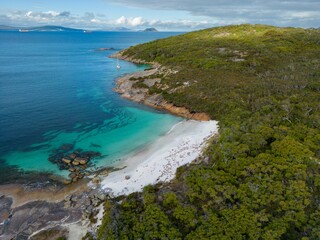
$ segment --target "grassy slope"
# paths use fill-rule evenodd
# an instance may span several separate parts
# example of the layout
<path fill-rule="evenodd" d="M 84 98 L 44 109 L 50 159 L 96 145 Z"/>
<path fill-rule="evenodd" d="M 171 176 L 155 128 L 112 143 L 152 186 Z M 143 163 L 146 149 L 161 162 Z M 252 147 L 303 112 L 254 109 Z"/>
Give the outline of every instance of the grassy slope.
<path fill-rule="evenodd" d="M 158 62 L 179 72 L 163 79 L 160 86 L 151 88 L 151 92 L 161 92 L 165 98 L 178 106 L 185 106 L 196 112 L 207 112 L 212 118 L 220 121 L 220 138 L 212 141 L 203 163 L 180 168 L 176 179 L 172 184 L 159 187 L 149 187 L 141 194 L 132 194 L 120 204 L 113 200 L 106 203 L 108 210 L 99 233 L 100 239 L 222 239 L 320 239 L 320 169 L 319 165 L 320 143 L 320 32 L 316 30 L 308 30 L 289 28 L 278 28 L 260 25 L 241 25 L 215 28 L 190 33 L 129 48 L 124 54 L 140 59 Z M 182 87 L 186 81 L 190 86 Z M 169 88 L 163 91 L 165 83 Z"/>

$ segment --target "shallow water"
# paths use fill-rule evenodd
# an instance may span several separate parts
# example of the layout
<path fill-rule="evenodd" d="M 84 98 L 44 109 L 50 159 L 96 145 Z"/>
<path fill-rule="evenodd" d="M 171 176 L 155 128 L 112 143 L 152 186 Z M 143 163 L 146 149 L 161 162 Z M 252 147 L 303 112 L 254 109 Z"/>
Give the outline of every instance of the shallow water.
<path fill-rule="evenodd" d="M 95 165 L 99 167 L 111 165 L 131 152 L 136 150 L 155 140 L 159 136 L 164 134 L 181 119 L 123 99 L 112 91 L 115 79 L 125 73 L 142 70 L 147 66 L 140 66 L 120 60 L 121 68 L 120 72 L 116 70 L 116 60 L 105 57 L 119 50 L 140 43 L 177 34 L 178 33 L 126 33 L 94 32 L 90 34 L 79 33 L 59 32 L 36 33 L 0 32 L 0 158 L 7 166 L 17 166 L 19 170 L 48 171 L 64 176 L 67 172 L 59 170 L 56 165 L 47 160 L 51 153 L 65 144 L 72 144 L 71 152 L 76 149 L 99 152 L 102 156 L 94 160 Z M 94 51 L 102 47 L 115 48 L 109 51 Z M 0 167 L 0 176 L 2 171 L 8 170 Z"/>

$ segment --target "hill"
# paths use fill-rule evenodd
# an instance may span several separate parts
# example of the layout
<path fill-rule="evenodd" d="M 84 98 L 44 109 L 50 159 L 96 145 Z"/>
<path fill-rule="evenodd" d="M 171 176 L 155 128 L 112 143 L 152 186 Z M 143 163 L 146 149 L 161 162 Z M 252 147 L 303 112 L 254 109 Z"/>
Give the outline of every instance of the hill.
<path fill-rule="evenodd" d="M 159 31 L 155 28 L 147 28 L 143 30 L 141 31 L 143 32 L 157 32 Z"/>
<path fill-rule="evenodd" d="M 320 30 L 292 28 L 279 28 L 261 25 L 240 25 L 214 28 L 185 34 L 132 47 L 122 52 L 122 58 L 136 62 L 153 64 L 158 63 L 171 70 L 171 74 L 149 76 L 148 78 L 161 78 L 160 82 L 151 87 L 146 86 L 141 79 L 134 79 L 136 88 L 146 88 L 149 95 L 158 95 L 176 106 L 184 106 L 194 113 L 206 112 L 212 119 L 219 120 L 220 126 L 219 137 L 213 138 L 202 159 L 196 163 L 178 169 L 176 179 L 169 184 L 146 187 L 142 193 L 135 193 L 128 196 L 108 200 L 105 204 L 106 212 L 98 234 L 98 239 L 320 239 L 320 233 L 320 105 Z"/>
<path fill-rule="evenodd" d="M 4 25 L 0 25 L 0 30 L 19 30 L 17 28 L 10 26 Z"/>
<path fill-rule="evenodd" d="M 28 30 L 33 31 L 67 31 L 80 32 L 84 30 L 82 29 L 78 29 L 70 28 L 59 26 L 42 26 L 38 27 L 35 27 L 27 28 Z"/>
<path fill-rule="evenodd" d="M 56 31 L 65 31 L 80 32 L 85 30 L 79 29 L 70 28 L 59 26 L 53 26 L 47 25 L 49 26 L 30 27 L 14 27 L 10 26 L 0 25 L 0 31 L 3 30 L 20 31 L 18 30 L 33 31 L 44 32 L 51 31 L 49 32 Z"/>

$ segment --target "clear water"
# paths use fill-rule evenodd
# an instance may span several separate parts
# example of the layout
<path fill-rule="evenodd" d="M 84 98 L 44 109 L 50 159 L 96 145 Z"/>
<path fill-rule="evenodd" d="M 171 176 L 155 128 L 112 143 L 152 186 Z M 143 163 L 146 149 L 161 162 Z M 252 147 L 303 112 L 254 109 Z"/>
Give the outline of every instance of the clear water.
<path fill-rule="evenodd" d="M 74 144 L 74 149 L 80 148 L 86 151 L 98 151 L 103 155 L 95 160 L 96 166 L 109 166 L 131 152 L 137 150 L 165 133 L 181 119 L 123 99 L 112 91 L 115 79 L 123 74 L 136 71 L 142 71 L 145 67 L 122 61 L 120 71 L 116 71 L 116 60 L 106 57 L 115 52 L 136 44 L 174 35 L 179 33 L 128 33 L 94 32 L 90 34 L 65 32 L 30 32 L 26 33 L 12 32 L 0 32 L 0 154 L 1 164 L 7 166 L 0 168 L 0 176 L 2 171 L 7 171 L 8 166 L 13 166 L 26 171 L 47 171 L 64 176 L 67 172 L 59 170 L 57 166 L 48 161 L 48 157 L 51 152 L 64 144 Z M 108 51 L 94 51 L 105 47 L 116 49 Z"/>

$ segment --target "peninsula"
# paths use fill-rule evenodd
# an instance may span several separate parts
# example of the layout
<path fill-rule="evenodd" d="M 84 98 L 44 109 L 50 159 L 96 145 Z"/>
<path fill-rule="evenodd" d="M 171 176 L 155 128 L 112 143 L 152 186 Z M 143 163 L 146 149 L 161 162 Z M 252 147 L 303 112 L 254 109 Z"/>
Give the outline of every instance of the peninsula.
<path fill-rule="evenodd" d="M 320 198 L 319 178 L 320 166 L 319 144 L 320 128 L 319 93 L 320 31 L 314 29 L 284 28 L 262 25 L 246 25 L 220 27 L 193 32 L 132 47 L 119 53 L 118 57 L 137 63 L 149 64 L 153 67 L 144 74 L 130 76 L 118 80 L 117 89 L 123 96 L 145 104 L 163 107 L 166 103 L 175 108 L 183 108 L 192 114 L 205 113 L 208 117 L 219 121 L 219 137 L 214 138 L 202 157 L 192 164 L 178 168 L 176 178 L 170 183 L 162 183 L 144 188 L 142 193 L 135 193 L 125 197 L 106 200 L 104 217 L 98 233 L 98 239 L 224 239 L 317 239 L 319 235 L 319 217 L 320 211 L 317 203 Z"/>

